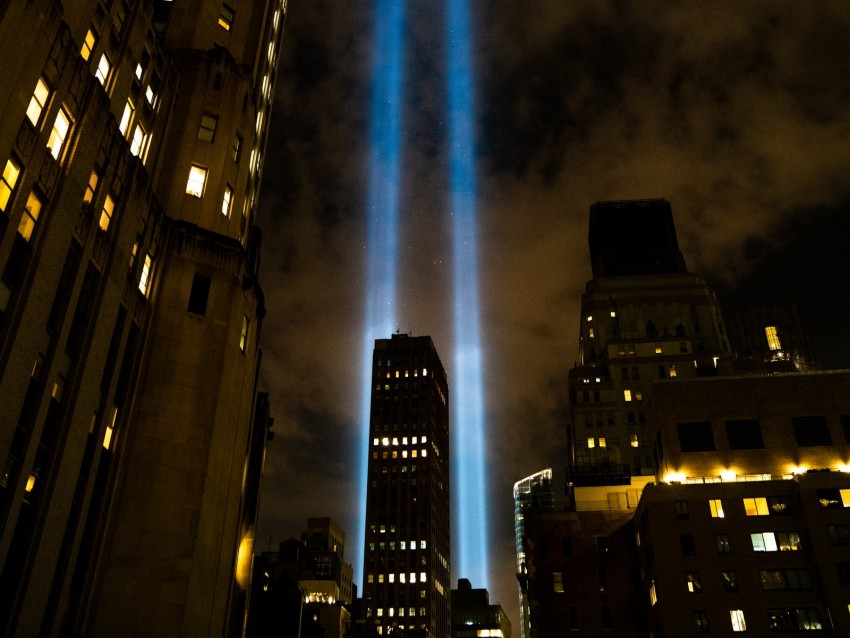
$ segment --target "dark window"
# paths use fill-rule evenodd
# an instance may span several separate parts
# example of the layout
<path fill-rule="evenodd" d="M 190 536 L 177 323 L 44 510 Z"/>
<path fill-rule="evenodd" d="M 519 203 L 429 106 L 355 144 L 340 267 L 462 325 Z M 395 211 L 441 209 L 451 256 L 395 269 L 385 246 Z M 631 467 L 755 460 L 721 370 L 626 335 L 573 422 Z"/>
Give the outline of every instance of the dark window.
<path fill-rule="evenodd" d="M 565 558 L 572 558 L 572 538 L 568 536 L 563 538 L 563 552 Z"/>
<path fill-rule="evenodd" d="M 689 452 L 715 451 L 716 449 L 714 438 L 710 422 L 692 422 L 690 423 L 678 423 L 677 427 L 681 452 Z"/>
<path fill-rule="evenodd" d="M 827 529 L 829 540 L 831 545 L 850 545 L 850 526 L 846 525 L 828 525 Z"/>
<path fill-rule="evenodd" d="M 539 557 L 544 560 L 548 559 L 548 538 L 540 538 L 538 544 Z"/>
<path fill-rule="evenodd" d="M 722 581 L 725 591 L 730 592 L 737 592 L 739 588 L 737 578 L 736 572 L 731 570 L 722 571 L 721 575 Z"/>
<path fill-rule="evenodd" d="M 688 504 L 686 500 L 676 500 L 674 504 L 675 506 L 676 515 L 677 519 L 682 520 L 689 519 L 689 515 Z"/>
<path fill-rule="evenodd" d="M 845 562 L 837 563 L 837 568 L 841 585 L 846 586 L 850 586 L 850 563 Z"/>
<path fill-rule="evenodd" d="M 187 310 L 192 313 L 200 315 L 205 315 L 207 307 L 211 281 L 210 277 L 196 273 L 193 278 Z"/>
<path fill-rule="evenodd" d="M 598 588 L 600 592 L 608 592 L 608 578 L 606 569 L 597 569 L 598 579 Z"/>
<path fill-rule="evenodd" d="M 791 609 L 770 609 L 767 611 L 768 619 L 768 628 L 772 631 L 822 630 L 823 626 L 817 609 L 813 608 L 795 608 Z"/>
<path fill-rule="evenodd" d="M 758 420 L 754 419 L 748 420 L 730 420 L 725 422 L 725 425 L 730 449 L 734 450 L 751 449 L 760 449 L 764 448 L 764 444 L 760 424 Z"/>
<path fill-rule="evenodd" d="M 602 629 L 613 629 L 612 616 L 611 609 L 609 605 L 604 605 L 601 607 L 602 621 Z"/>
<path fill-rule="evenodd" d="M 696 554 L 694 538 L 692 534 L 681 534 L 680 539 L 681 547 L 683 555 L 692 555 Z"/>
<path fill-rule="evenodd" d="M 597 549 L 599 557 L 607 556 L 610 551 L 610 545 L 608 537 L 597 537 Z"/>
<path fill-rule="evenodd" d="M 578 610 L 576 606 L 569 606 L 567 610 L 568 622 L 568 628 L 571 630 L 577 630 L 579 627 L 579 623 Z"/>
<path fill-rule="evenodd" d="M 773 516 L 778 515 L 786 515 L 792 513 L 791 497 L 787 495 L 780 495 L 768 497 L 766 499 L 769 514 Z"/>
<path fill-rule="evenodd" d="M 839 417 L 845 440 L 850 445 L 850 414 L 843 414 L 838 416 Z"/>
<path fill-rule="evenodd" d="M 716 544 L 718 553 L 725 554 L 731 553 L 731 548 L 728 536 L 727 534 L 716 534 Z"/>
<path fill-rule="evenodd" d="M 708 627 L 708 623 L 707 612 L 704 610 L 697 610 L 693 612 L 694 624 L 694 629 L 695 633 L 706 633 L 709 631 Z"/>
<path fill-rule="evenodd" d="M 826 446 L 833 445 L 825 416 L 803 416 L 801 417 L 792 417 L 791 419 L 794 432 L 798 446 L 802 447 L 819 446 Z"/>

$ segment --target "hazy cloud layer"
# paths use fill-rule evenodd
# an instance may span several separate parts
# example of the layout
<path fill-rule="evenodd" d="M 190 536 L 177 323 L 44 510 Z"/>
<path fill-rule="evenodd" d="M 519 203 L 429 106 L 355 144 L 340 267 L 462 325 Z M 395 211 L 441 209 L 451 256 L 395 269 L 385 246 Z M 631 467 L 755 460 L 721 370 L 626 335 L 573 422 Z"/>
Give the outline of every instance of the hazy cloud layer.
<path fill-rule="evenodd" d="M 542 0 L 512 3 L 473 2 L 476 53 L 482 317 L 486 348 L 486 387 L 494 551 L 491 593 L 517 620 L 510 492 L 514 481 L 551 464 L 562 481 L 566 415 L 566 375 L 576 357 L 579 298 L 590 275 L 587 248 L 588 205 L 599 200 L 665 196 L 672 204 L 681 245 L 690 269 L 708 275 L 735 304 L 754 299 L 817 305 L 812 334 L 814 343 L 838 343 L 823 359 L 833 365 L 849 363 L 844 293 L 850 270 L 842 261 L 848 231 L 850 150 L 850 6 L 845 2 L 621 2 Z M 269 311 L 263 327 L 264 383 L 270 392 L 277 434 L 269 450 L 258 545 L 299 534 L 309 516 L 334 516 L 354 539 L 359 507 L 356 484 L 360 405 L 366 189 L 368 183 L 372 2 L 291 1 L 258 221 L 264 229 L 263 282 Z M 452 335 L 450 225 L 447 188 L 443 17 L 433 1 L 407 1 L 399 330 L 432 335 L 446 367 L 451 371 Z"/>

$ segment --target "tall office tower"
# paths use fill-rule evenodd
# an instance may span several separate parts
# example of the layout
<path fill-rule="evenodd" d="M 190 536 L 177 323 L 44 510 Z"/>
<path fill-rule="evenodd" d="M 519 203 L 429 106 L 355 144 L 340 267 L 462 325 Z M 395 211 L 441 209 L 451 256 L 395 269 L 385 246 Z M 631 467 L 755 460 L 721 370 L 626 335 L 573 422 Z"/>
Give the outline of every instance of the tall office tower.
<path fill-rule="evenodd" d="M 0 102 L 0 479 L 0 635 L 222 635 L 242 627 L 263 453 L 270 423 L 267 400 L 257 401 L 258 337 L 265 306 L 258 280 L 259 233 L 252 227 L 285 8 L 282 0 L 185 0 L 35 0 L 0 3 L 0 73 L 5 87 Z"/>
<path fill-rule="evenodd" d="M 522 638 L 528 638 L 530 617 L 528 605 L 528 572 L 526 556 L 526 529 L 525 520 L 529 511 L 540 511 L 549 512 L 554 511 L 554 492 L 552 486 L 552 469 L 548 468 L 531 475 L 515 483 L 513 492 L 515 523 L 516 561 L 516 573 L 519 586 L 519 601 L 521 634 Z"/>
<path fill-rule="evenodd" d="M 511 624 L 500 604 L 490 604 L 488 589 L 473 589 L 469 580 L 461 578 L 458 582 L 458 588 L 451 590 L 452 629 L 451 638 L 511 638 Z"/>
<path fill-rule="evenodd" d="M 449 404 L 447 377 L 431 338 L 394 334 L 391 339 L 376 339 L 373 355 L 364 570 L 363 596 L 367 619 L 377 623 L 379 633 L 386 635 L 390 629 L 442 638 L 450 637 L 450 557 Z"/>
<path fill-rule="evenodd" d="M 651 386 L 657 379 L 680 378 L 717 374 L 717 363 L 731 354 L 718 301 L 712 289 L 698 276 L 688 272 L 678 244 L 669 203 L 662 199 L 596 203 L 591 207 L 589 241 L 594 276 L 582 297 L 580 328 L 580 362 L 569 373 L 571 420 L 569 427 L 568 484 L 576 486 L 628 483 L 631 475 L 653 475 L 651 443 L 647 435 L 644 405 Z"/>

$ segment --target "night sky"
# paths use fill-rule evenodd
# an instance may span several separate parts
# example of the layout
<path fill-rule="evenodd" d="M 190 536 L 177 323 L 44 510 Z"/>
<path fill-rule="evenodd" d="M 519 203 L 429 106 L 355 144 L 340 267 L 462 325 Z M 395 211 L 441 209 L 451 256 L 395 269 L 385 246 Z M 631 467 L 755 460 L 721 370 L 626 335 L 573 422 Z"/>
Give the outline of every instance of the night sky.
<path fill-rule="evenodd" d="M 848 238 L 850 222 L 850 3 L 839 1 L 622 2 L 546 0 L 473 2 L 479 205 L 479 239 L 492 529 L 491 600 L 505 606 L 518 633 L 511 491 L 513 482 L 548 466 L 555 468 L 557 490 L 563 488 L 568 371 L 578 357 L 579 297 L 591 275 L 587 247 L 588 208 L 596 200 L 664 197 L 670 201 L 687 266 L 714 284 L 728 313 L 748 303 L 798 303 L 818 359 L 824 367 L 850 367 Z M 268 312 L 263 325 L 263 388 L 270 392 L 277 436 L 269 446 L 256 550 L 302 532 L 308 516 L 331 516 L 343 525 L 352 544 L 363 505 L 357 495 L 364 283 L 373 3 L 365 0 L 290 0 L 258 221 L 264 232 L 262 279 Z M 430 334 L 450 375 L 453 343 L 452 277 L 446 141 L 444 16 L 438 0 L 407 0 L 398 330 L 416 335 Z M 349 562 L 361 553 L 347 547 Z"/>

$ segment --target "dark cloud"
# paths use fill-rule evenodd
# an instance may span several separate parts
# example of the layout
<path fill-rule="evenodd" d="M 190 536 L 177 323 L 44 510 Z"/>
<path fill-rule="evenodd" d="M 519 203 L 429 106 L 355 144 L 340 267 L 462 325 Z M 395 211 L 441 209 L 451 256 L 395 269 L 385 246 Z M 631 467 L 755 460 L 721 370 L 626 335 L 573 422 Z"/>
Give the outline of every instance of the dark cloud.
<path fill-rule="evenodd" d="M 559 486 L 563 481 L 567 374 L 577 356 L 579 299 L 590 274 L 587 246 L 588 206 L 598 200 L 665 196 L 672 204 L 680 242 L 690 269 L 708 275 L 732 309 L 749 301 L 798 302 L 820 358 L 830 365 L 850 365 L 845 287 L 850 274 L 844 258 L 850 211 L 850 73 L 850 4 L 840 1 L 662 2 L 658 1 L 542 0 L 514 3 L 473 0 L 477 88 L 482 332 L 484 338 L 493 555 L 491 594 L 517 621 L 511 490 L 514 482 L 551 464 Z M 309 515 L 329 515 L 339 520 L 353 540 L 361 506 L 356 491 L 360 404 L 365 216 L 368 179 L 372 2 L 291 1 L 258 220 L 264 229 L 263 282 L 269 311 L 264 324 L 264 382 L 270 391 L 278 434 L 269 451 L 259 539 L 298 536 Z M 432 335 L 446 367 L 451 371 L 453 318 L 444 77 L 446 67 L 442 9 L 430 2 L 406 1 L 405 87 L 401 195 L 399 330 Z"/>

